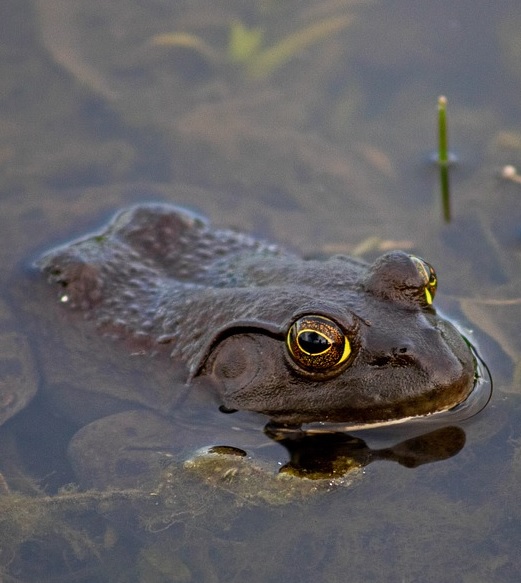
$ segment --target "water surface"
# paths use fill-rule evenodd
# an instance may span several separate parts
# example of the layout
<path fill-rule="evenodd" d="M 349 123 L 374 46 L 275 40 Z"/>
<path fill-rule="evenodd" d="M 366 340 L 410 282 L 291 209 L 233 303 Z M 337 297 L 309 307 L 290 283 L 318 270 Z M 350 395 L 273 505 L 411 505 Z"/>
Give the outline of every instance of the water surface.
<path fill-rule="evenodd" d="M 376 461 L 356 475 L 356 479 L 329 492 L 278 505 L 217 489 L 211 494 L 190 482 L 166 525 L 139 523 L 137 501 L 123 502 L 125 521 L 115 520 L 104 500 L 78 499 L 51 512 L 52 501 L 74 478 L 65 455 L 67 440 L 77 427 L 41 396 L 2 428 L 2 469 L 10 493 L 3 496 L 5 522 L 0 522 L 0 565 L 6 581 L 302 581 L 479 581 L 518 582 L 521 529 L 518 499 L 520 387 L 520 267 L 521 181 L 500 179 L 500 168 L 521 162 L 521 56 L 519 3 L 466 0 L 421 3 L 412 0 L 304 2 L 165 1 L 3 0 L 0 58 L 0 201 L 0 262 L 4 275 L 0 282 L 3 355 L 16 333 L 25 367 L 25 382 L 39 388 L 66 382 L 71 366 L 66 351 L 48 351 L 53 332 L 38 335 L 26 315 L 49 310 L 49 298 L 28 266 L 43 250 L 98 227 L 119 208 L 138 201 L 160 200 L 186 205 L 210 217 L 216 225 L 238 228 L 284 244 L 306 255 L 361 253 L 369 260 L 390 247 L 411 250 L 436 266 L 440 279 L 438 305 L 466 329 L 490 367 L 496 385 L 492 401 L 481 415 L 457 425 L 465 433 L 465 445 L 457 455 L 412 469 L 398 463 Z M 454 220 L 442 223 L 436 171 L 428 160 L 436 145 L 435 114 L 439 94 L 448 95 L 450 144 L 459 159 L 451 174 Z M 231 30 L 242 30 L 253 45 L 232 48 Z M 115 369 L 123 357 L 115 347 L 106 358 Z M 32 521 L 17 520 L 21 507 L 29 510 Z M 105 369 L 96 378 L 100 386 L 112 378 Z M 216 438 L 210 430 L 197 437 L 203 443 Z M 96 351 L 86 342 L 84 353 Z M 379 436 L 368 439 L 377 448 Z"/>

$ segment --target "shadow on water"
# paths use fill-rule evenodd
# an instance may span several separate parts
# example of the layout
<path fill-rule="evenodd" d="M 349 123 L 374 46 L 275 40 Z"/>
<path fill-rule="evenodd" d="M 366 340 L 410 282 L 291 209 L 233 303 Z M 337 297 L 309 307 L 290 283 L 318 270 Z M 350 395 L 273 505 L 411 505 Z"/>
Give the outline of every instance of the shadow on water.
<path fill-rule="evenodd" d="M 342 433 L 336 433 L 316 435 L 304 435 L 293 438 L 287 437 L 277 438 L 276 427 L 271 436 L 287 449 L 290 454 L 290 461 L 280 469 L 298 476 L 314 479 L 329 479 L 346 474 L 353 467 L 363 467 L 374 461 L 394 461 L 405 467 L 412 468 L 449 458 L 455 455 L 465 446 L 465 432 L 459 427 L 445 427 L 402 442 L 390 447 L 379 449 L 371 449 L 362 439 Z"/>

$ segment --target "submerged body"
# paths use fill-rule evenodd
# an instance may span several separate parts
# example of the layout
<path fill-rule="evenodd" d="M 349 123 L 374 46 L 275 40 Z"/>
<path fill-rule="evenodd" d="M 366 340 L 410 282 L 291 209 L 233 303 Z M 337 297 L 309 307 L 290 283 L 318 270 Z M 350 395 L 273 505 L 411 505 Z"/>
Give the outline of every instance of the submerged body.
<path fill-rule="evenodd" d="M 465 400 L 474 388 L 476 363 L 472 352 L 462 335 L 431 307 L 437 281 L 431 267 L 423 260 L 399 251 L 382 256 L 371 265 L 349 257 L 335 256 L 325 261 L 305 260 L 281 249 L 236 232 L 212 229 L 204 220 L 175 206 L 155 204 L 134 207 L 119 214 L 103 232 L 54 250 L 40 259 L 40 266 L 59 290 L 59 300 L 72 310 L 83 312 L 104 334 L 121 337 L 136 350 L 151 352 L 167 349 L 172 359 L 183 365 L 187 384 L 202 376 L 208 380 L 224 409 L 255 411 L 278 423 L 297 425 L 314 422 L 379 423 L 449 410 Z"/>

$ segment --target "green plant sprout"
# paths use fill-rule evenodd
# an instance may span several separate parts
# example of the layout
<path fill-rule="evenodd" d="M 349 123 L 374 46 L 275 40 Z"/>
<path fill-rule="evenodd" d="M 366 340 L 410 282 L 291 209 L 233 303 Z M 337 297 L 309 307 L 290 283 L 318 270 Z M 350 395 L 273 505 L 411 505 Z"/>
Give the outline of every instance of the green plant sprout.
<path fill-rule="evenodd" d="M 344 29 L 352 23 L 352 16 L 345 16 L 328 18 L 306 27 L 294 33 L 293 32 L 271 46 L 252 54 L 246 65 L 247 72 L 251 77 L 258 78 L 263 78 L 267 77 L 274 71 L 279 68 L 297 55 L 302 51 L 310 46 L 319 42 Z"/>
<path fill-rule="evenodd" d="M 227 53 L 228 58 L 231 62 L 242 63 L 247 63 L 255 54 L 259 52 L 263 41 L 264 34 L 264 30 L 259 27 L 248 28 L 239 21 L 235 21 L 230 26 Z"/>
<path fill-rule="evenodd" d="M 438 99 L 438 158 L 437 162 L 440 170 L 440 183 L 441 189 L 442 211 L 445 222 L 450 222 L 451 218 L 449 171 L 450 157 L 448 149 L 447 115 L 446 116 L 447 98 L 441 95 Z"/>
<path fill-rule="evenodd" d="M 237 63 L 241 64 L 249 77 L 259 79 L 266 78 L 305 49 L 348 27 L 353 20 L 353 16 L 345 15 L 324 19 L 288 35 L 270 46 L 263 48 L 263 44 L 265 40 L 265 30 L 259 27 L 248 28 L 239 21 L 233 22 L 230 26 L 226 51 L 222 53 L 209 45 L 198 36 L 188 33 L 171 33 L 156 35 L 150 41 L 155 45 L 181 47 L 193 49 L 212 62 Z"/>

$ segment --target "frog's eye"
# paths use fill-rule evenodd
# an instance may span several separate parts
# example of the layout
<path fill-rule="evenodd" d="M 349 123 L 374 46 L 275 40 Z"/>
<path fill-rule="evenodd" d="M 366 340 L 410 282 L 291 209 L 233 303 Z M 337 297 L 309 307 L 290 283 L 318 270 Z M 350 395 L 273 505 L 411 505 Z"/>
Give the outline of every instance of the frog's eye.
<path fill-rule="evenodd" d="M 424 298 L 427 305 L 432 305 L 437 286 L 437 276 L 432 266 L 421 258 L 414 256 L 410 256 L 410 257 L 418 272 L 423 282 L 423 288 Z"/>
<path fill-rule="evenodd" d="M 287 335 L 287 347 L 292 358 L 301 367 L 308 370 L 322 372 L 336 367 L 347 360 L 351 353 L 351 346 L 349 340 L 339 326 L 331 320 L 322 316 L 309 315 L 301 317 L 292 324 Z"/>

